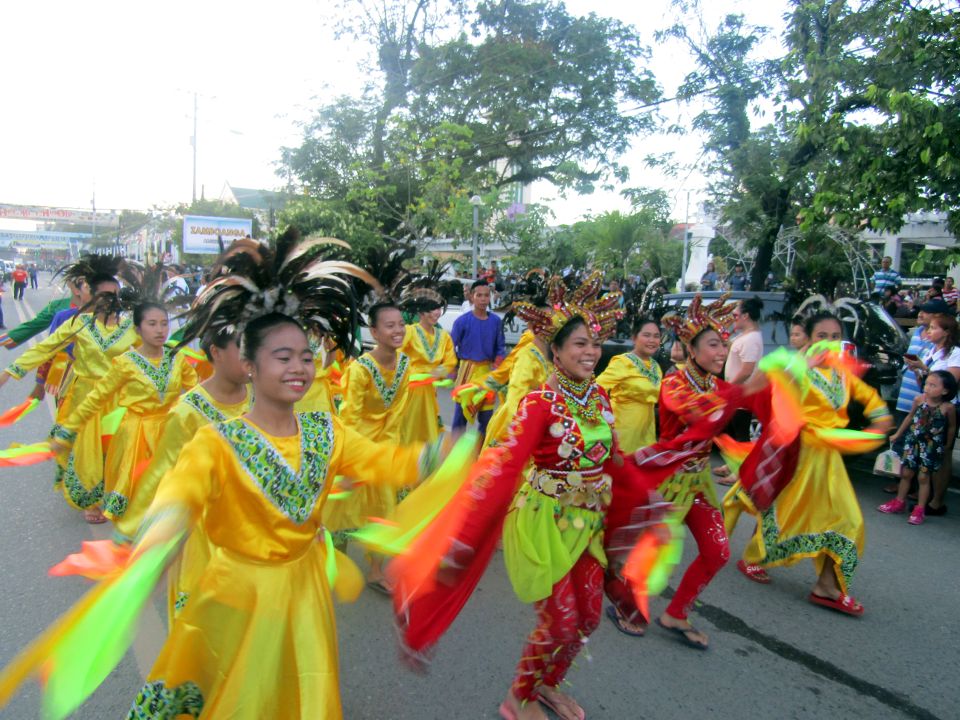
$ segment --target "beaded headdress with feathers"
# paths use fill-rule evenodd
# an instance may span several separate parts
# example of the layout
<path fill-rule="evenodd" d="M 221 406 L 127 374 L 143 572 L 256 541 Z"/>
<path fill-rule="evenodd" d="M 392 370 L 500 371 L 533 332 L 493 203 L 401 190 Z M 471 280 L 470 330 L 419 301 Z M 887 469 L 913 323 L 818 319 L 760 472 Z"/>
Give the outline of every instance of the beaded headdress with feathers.
<path fill-rule="evenodd" d="M 625 314 L 619 306 L 620 293 L 601 294 L 603 277 L 600 271 L 593 271 L 580 286 L 571 291 L 560 277 L 553 277 L 548 281 L 547 298 L 548 308 L 525 302 L 514 303 L 516 314 L 528 323 L 536 336 L 550 343 L 559 330 L 571 320 L 578 317 L 583 319 L 591 333 L 604 341 L 614 334 L 617 323 Z"/>
<path fill-rule="evenodd" d="M 86 283 L 92 294 L 94 284 L 98 279 L 109 278 L 118 279 L 127 264 L 126 260 L 119 256 L 94 254 L 90 253 L 80 256 L 76 261 L 62 267 L 54 274 L 54 278 L 61 277 L 65 283 L 78 286 Z M 78 311 L 82 313 L 91 312 L 109 314 L 119 313 L 122 309 L 118 296 L 112 293 L 102 293 L 95 296 Z"/>
<path fill-rule="evenodd" d="M 359 324 L 358 295 L 353 282 L 363 283 L 379 291 L 379 283 L 368 272 L 349 262 L 329 258 L 331 252 L 350 247 L 342 241 L 332 238 L 302 238 L 292 227 L 277 239 L 275 252 L 269 245 L 248 239 L 235 241 L 217 262 L 219 275 L 214 277 L 194 301 L 190 318 L 184 328 L 183 343 L 221 333 L 232 334 L 240 333 L 250 321 L 262 316 L 277 313 L 293 318 L 305 329 L 333 338 L 339 348 L 352 349 Z"/>
<path fill-rule="evenodd" d="M 188 307 L 193 298 L 192 294 L 182 286 L 174 282 L 180 275 L 176 268 L 161 262 L 146 264 L 126 259 L 119 269 L 118 278 L 123 285 L 118 296 L 116 311 L 131 310 L 138 305 L 145 303 L 155 303 L 171 310 Z"/>
<path fill-rule="evenodd" d="M 738 303 L 727 303 L 729 293 L 724 294 L 712 303 L 706 305 L 702 304 L 702 296 L 698 293 L 694 297 L 690 305 L 684 314 L 672 313 L 663 316 L 662 321 L 665 326 L 672 330 L 681 342 L 688 344 L 698 335 L 705 330 L 712 329 L 725 338 L 729 335 L 728 328 L 732 321 L 732 315 L 736 308 Z"/>
<path fill-rule="evenodd" d="M 432 259 L 427 263 L 422 274 L 413 275 L 400 294 L 399 305 L 403 311 L 413 313 L 431 312 L 437 309 L 446 310 L 447 306 L 447 300 L 439 290 L 442 276 L 448 267 L 448 263 L 440 263 L 437 259 Z"/>

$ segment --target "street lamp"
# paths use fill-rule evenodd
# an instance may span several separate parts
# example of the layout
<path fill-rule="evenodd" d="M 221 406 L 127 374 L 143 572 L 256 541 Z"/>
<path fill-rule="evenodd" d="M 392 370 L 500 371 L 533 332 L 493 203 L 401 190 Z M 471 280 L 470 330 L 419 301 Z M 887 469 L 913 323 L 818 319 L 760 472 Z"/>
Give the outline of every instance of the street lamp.
<path fill-rule="evenodd" d="M 483 205 L 483 199 L 478 195 L 473 195 L 469 201 L 473 208 L 473 231 L 472 254 L 472 275 L 474 280 L 478 279 L 478 257 L 479 207 Z"/>

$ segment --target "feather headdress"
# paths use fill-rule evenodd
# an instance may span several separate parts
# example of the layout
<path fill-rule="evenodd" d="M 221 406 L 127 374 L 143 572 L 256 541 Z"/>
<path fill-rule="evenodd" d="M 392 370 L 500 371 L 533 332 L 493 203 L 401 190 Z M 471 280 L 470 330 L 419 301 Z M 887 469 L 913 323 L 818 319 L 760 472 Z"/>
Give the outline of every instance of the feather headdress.
<path fill-rule="evenodd" d="M 62 278 L 63 282 L 75 285 L 83 283 L 90 285 L 91 281 L 99 277 L 117 277 L 125 261 L 123 257 L 112 255 L 102 255 L 89 253 L 82 255 L 75 261 L 59 268 L 54 275 L 54 279 L 58 277 Z"/>
<path fill-rule="evenodd" d="M 413 275 L 400 294 L 399 305 L 403 311 L 413 313 L 431 312 L 437 309 L 446 310 L 447 306 L 447 300 L 440 291 L 441 277 L 448 267 L 448 263 L 440 263 L 437 259 L 433 259 L 426 264 L 423 274 Z"/>
<path fill-rule="evenodd" d="M 365 297 L 365 306 L 369 307 L 378 302 L 400 302 L 404 289 L 415 276 L 404 267 L 404 263 L 414 257 L 415 249 L 412 245 L 401 244 L 391 248 L 384 245 L 376 245 L 368 249 L 363 260 L 363 265 L 378 283 L 378 289 L 376 293 Z"/>
<path fill-rule="evenodd" d="M 620 293 L 601 294 L 603 277 L 600 271 L 593 271 L 580 286 L 571 291 L 560 277 L 552 277 L 548 283 L 547 301 L 549 309 L 526 302 L 514 303 L 516 314 L 528 323 L 536 336 L 548 342 L 552 341 L 558 331 L 571 320 L 578 317 L 583 319 L 593 335 L 605 341 L 615 333 L 617 323 L 625 314 L 619 306 Z"/>
<path fill-rule="evenodd" d="M 712 329 L 725 338 L 729 335 L 728 328 L 732 321 L 732 315 L 736 308 L 737 303 L 727 303 L 728 293 L 707 305 L 703 305 L 702 296 L 698 293 L 694 297 L 690 305 L 684 314 L 672 313 L 665 315 L 662 319 L 663 324 L 672 330 L 681 342 L 688 344 L 698 335 L 705 330 Z"/>
<path fill-rule="evenodd" d="M 217 262 L 220 274 L 209 283 L 195 300 L 190 318 L 184 328 L 183 343 L 220 333 L 237 334 L 253 319 L 272 313 L 283 314 L 299 322 L 304 328 L 332 338 L 340 348 L 352 349 L 359 323 L 358 302 L 354 282 L 362 283 L 379 291 L 379 283 L 369 273 L 347 261 L 325 259 L 331 246 L 350 247 L 335 238 L 301 238 L 296 230 L 291 228 L 278 238 L 275 251 L 265 244 L 247 239 L 236 241 Z"/>
<path fill-rule="evenodd" d="M 118 298 L 120 310 L 131 310 L 138 305 L 149 302 L 161 305 L 171 310 L 188 306 L 193 298 L 185 283 L 175 282 L 180 276 L 175 267 L 159 262 L 152 264 L 143 264 L 136 261 L 126 260 L 119 269 L 119 279 L 123 284 Z"/>

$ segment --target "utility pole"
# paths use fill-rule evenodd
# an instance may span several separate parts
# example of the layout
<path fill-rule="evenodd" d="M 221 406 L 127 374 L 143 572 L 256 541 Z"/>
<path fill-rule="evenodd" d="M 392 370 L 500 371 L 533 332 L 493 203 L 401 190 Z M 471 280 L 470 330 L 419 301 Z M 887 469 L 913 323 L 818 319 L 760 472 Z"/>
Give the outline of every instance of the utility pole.
<path fill-rule="evenodd" d="M 193 172 L 192 195 L 192 201 L 195 205 L 197 199 L 196 192 L 197 178 L 197 123 L 198 95 L 194 91 L 193 98 L 193 133 L 191 141 L 193 152 Z"/>
<path fill-rule="evenodd" d="M 685 289 L 685 278 L 687 267 L 688 244 L 690 239 L 689 222 L 689 213 L 690 191 L 686 191 L 686 207 L 684 223 L 684 231 L 682 249 L 682 256 L 681 275 L 679 283 L 678 291 L 682 293 Z"/>

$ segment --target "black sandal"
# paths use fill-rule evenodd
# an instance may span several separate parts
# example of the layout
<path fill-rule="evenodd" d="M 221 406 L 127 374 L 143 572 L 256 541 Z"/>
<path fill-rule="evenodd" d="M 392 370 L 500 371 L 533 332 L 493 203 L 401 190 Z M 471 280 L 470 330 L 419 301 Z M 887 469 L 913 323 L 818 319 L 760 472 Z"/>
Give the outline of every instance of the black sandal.
<path fill-rule="evenodd" d="M 678 628 L 666 626 L 658 617 L 656 623 L 662 628 L 678 636 L 688 646 L 692 648 L 704 651 L 708 649 L 710 645 L 698 642 L 689 637 L 689 633 L 700 633 L 692 624 L 689 628 Z"/>
<path fill-rule="evenodd" d="M 616 609 L 613 605 L 606 608 L 606 615 L 620 633 L 633 637 L 643 637 L 646 632 L 640 632 L 628 629 L 623 623 L 623 619 Z"/>

